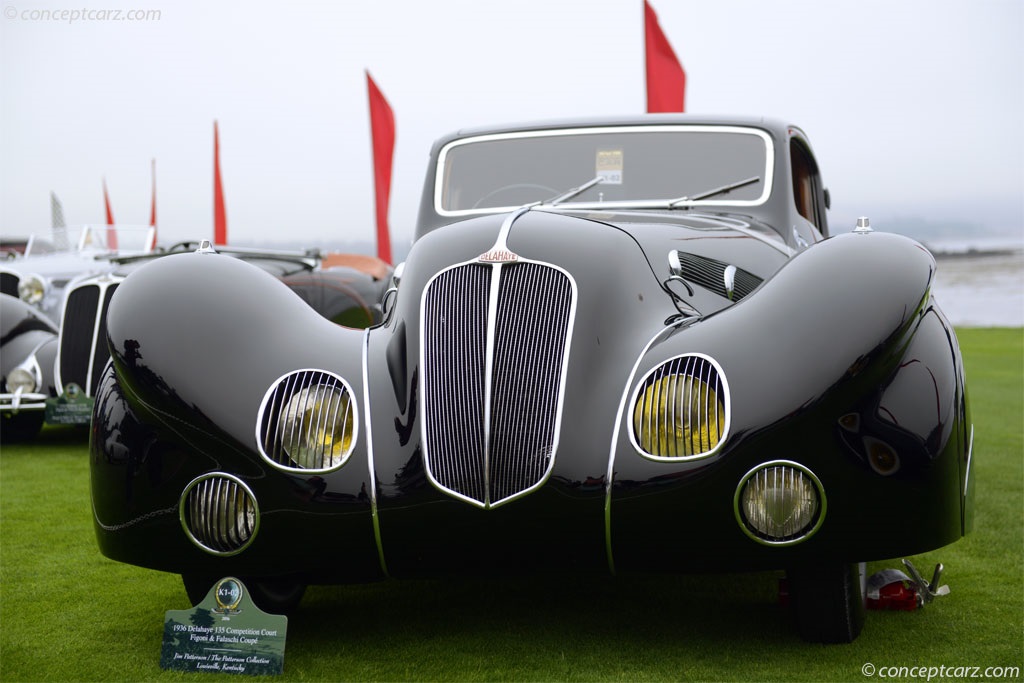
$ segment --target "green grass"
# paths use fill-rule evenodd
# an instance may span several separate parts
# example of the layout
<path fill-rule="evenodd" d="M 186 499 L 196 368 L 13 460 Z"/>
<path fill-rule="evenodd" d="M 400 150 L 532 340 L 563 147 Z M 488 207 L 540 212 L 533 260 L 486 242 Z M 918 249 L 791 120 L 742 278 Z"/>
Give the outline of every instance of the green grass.
<path fill-rule="evenodd" d="M 975 532 L 948 548 L 913 558 L 923 571 L 943 561 L 952 594 L 917 612 L 869 612 L 864 632 L 852 646 L 805 645 L 792 633 L 786 612 L 775 604 L 775 574 L 619 579 L 602 578 L 393 582 L 351 587 L 313 587 L 289 626 L 284 675 L 274 680 L 814 680 L 865 681 L 861 666 L 981 666 L 1024 667 L 1024 330 L 959 330 L 965 355 L 976 430 L 974 465 L 977 494 Z M 81 432 L 49 428 L 33 446 L 5 447 L 0 458 L 0 681 L 201 680 L 217 675 L 162 671 L 158 663 L 165 610 L 189 608 L 178 577 L 111 562 L 98 553 L 90 521 L 86 448 Z M 898 563 L 873 563 L 870 571 Z"/>

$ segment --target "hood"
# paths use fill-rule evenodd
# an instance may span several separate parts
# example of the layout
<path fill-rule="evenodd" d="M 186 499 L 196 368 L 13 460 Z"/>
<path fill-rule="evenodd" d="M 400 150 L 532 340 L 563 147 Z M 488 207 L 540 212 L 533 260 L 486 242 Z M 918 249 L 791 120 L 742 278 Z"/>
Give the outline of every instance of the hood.
<path fill-rule="evenodd" d="M 474 260 L 495 246 L 504 230 L 504 244 L 518 257 L 552 263 L 577 275 L 581 271 L 597 273 L 598 281 L 592 284 L 610 302 L 615 299 L 615 290 L 643 278 L 669 305 L 669 312 L 676 312 L 669 296 L 660 287 L 674 273 L 691 285 L 694 293 L 685 292 L 689 304 L 705 316 L 726 308 L 776 273 L 795 253 L 775 229 L 746 215 L 681 212 L 634 212 L 567 211 L 535 208 L 515 214 L 496 215 L 464 220 L 424 235 L 415 244 L 406 265 L 415 265 L 415 272 L 406 271 L 402 283 L 420 282 L 411 288 L 419 290 L 433 274 L 455 264 Z M 726 286 L 726 279 L 736 282 L 734 295 Z"/>

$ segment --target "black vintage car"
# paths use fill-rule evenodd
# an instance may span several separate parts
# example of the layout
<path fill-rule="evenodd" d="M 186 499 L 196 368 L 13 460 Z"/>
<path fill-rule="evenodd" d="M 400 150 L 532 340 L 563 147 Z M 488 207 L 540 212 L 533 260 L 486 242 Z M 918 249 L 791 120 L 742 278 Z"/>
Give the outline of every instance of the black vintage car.
<path fill-rule="evenodd" d="M 91 441 L 93 509 L 100 549 L 115 560 L 181 574 L 190 595 L 199 598 L 222 575 L 241 576 L 269 609 L 293 607 L 307 583 L 466 574 L 683 572 L 785 569 L 800 634 L 809 640 L 852 641 L 863 625 L 862 563 L 937 549 L 960 538 L 972 526 L 971 423 L 961 358 L 953 330 L 930 294 L 936 263 L 920 243 L 871 229 L 864 218 L 855 230 L 829 237 L 827 193 L 805 134 L 795 126 L 759 119 L 707 119 L 673 115 L 547 123 L 465 131 L 443 138 L 433 147 L 414 244 L 382 300 L 383 320 L 362 330 L 323 319 L 276 278 L 236 259 L 201 253 L 161 258 L 127 277 L 111 303 L 107 321 L 112 360 L 99 381 Z"/>

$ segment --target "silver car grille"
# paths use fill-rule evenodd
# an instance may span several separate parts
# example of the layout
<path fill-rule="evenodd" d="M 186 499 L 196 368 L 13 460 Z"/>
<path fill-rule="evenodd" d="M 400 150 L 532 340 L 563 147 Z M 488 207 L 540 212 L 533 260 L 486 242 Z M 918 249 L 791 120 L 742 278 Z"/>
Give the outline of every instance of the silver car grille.
<path fill-rule="evenodd" d="M 101 281 L 80 286 L 70 291 L 67 296 L 61 326 L 57 370 L 59 385 L 63 391 L 69 383 L 75 383 L 89 396 L 93 396 L 102 370 L 110 356 L 106 339 L 106 315 L 110 300 L 123 278 L 106 277 Z"/>
<path fill-rule="evenodd" d="M 493 507 L 513 499 L 540 485 L 553 465 L 558 438 L 560 406 L 575 303 L 574 283 L 566 273 L 549 265 L 532 262 L 498 265 L 464 264 L 440 273 L 428 284 L 423 301 L 424 432 L 428 475 L 438 487 L 481 507 Z"/>

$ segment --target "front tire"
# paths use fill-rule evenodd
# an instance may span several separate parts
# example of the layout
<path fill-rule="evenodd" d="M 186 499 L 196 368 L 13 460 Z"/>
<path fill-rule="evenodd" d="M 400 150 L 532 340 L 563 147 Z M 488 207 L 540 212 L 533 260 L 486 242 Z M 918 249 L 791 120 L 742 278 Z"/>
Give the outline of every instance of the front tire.
<path fill-rule="evenodd" d="M 798 632 L 803 639 L 809 642 L 830 643 L 849 643 L 856 639 L 864 626 L 865 608 L 859 565 L 855 564 L 828 565 L 792 568 L 787 571 L 788 584 Z"/>
<path fill-rule="evenodd" d="M 291 578 L 272 578 L 238 577 L 245 586 L 257 607 L 263 611 L 272 614 L 288 614 L 294 612 L 300 603 L 306 589 L 306 584 Z M 206 575 L 182 574 L 182 580 L 187 594 L 193 605 L 199 604 L 221 577 L 213 577 Z"/>

